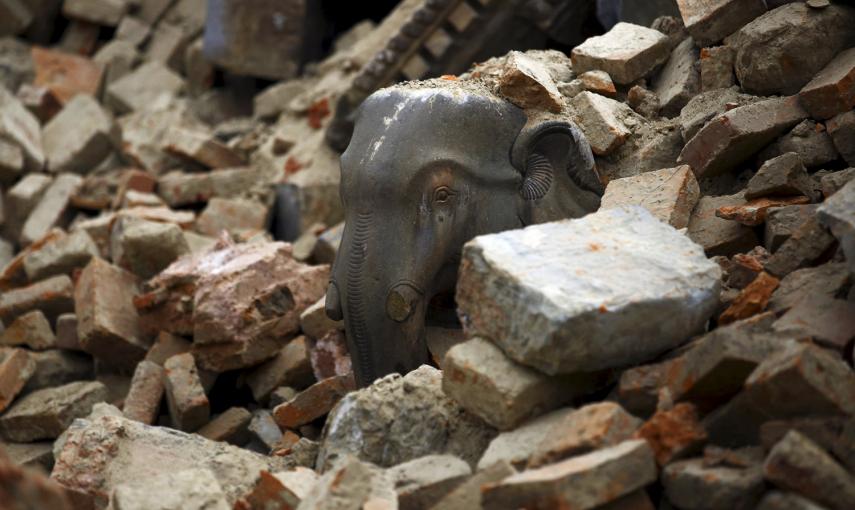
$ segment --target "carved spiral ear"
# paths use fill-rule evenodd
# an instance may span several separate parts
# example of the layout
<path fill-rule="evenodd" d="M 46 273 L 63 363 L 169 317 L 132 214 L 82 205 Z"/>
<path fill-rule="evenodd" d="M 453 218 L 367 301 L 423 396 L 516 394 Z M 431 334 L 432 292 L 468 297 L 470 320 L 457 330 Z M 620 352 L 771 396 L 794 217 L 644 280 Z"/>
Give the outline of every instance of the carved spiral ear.
<path fill-rule="evenodd" d="M 554 172 L 566 169 L 571 180 L 582 189 L 602 196 L 604 189 L 595 170 L 593 154 L 587 141 L 579 129 L 571 123 L 562 121 L 544 121 L 531 126 L 526 126 L 518 136 L 511 150 L 511 163 L 524 175 L 520 193 L 527 200 L 534 200 L 544 197 L 549 190 L 554 179 Z"/>
<path fill-rule="evenodd" d="M 527 200 L 536 200 L 544 197 L 551 187 L 554 169 L 550 161 L 544 156 L 536 153 L 532 153 L 527 157 L 525 174 L 521 189 L 522 196 Z"/>

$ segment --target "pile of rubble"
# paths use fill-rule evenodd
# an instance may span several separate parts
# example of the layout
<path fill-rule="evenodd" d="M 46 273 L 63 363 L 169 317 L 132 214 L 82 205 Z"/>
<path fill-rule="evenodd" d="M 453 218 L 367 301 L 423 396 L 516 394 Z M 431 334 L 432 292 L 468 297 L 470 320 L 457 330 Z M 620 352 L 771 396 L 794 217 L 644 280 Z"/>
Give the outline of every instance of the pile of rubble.
<path fill-rule="evenodd" d="M 355 390 L 341 325 L 325 317 L 323 294 L 342 231 L 336 152 L 326 144 L 330 122 L 364 70 L 422 2 L 406 1 L 377 28 L 362 25 L 340 39 L 337 52 L 302 76 L 270 86 L 246 106 L 239 79 L 214 88 L 214 76 L 224 75 L 203 56 L 204 2 L 185 0 L 24 2 L 0 0 L 0 29 L 38 41 L 59 9 L 70 21 L 57 47 L 31 46 L 18 38 L 0 39 L 0 322 L 0 500 L 22 508 L 302 508 L 680 508 L 847 509 L 855 507 L 855 286 L 855 167 L 855 87 L 855 8 L 826 1 L 678 0 L 682 18 L 660 17 L 651 28 L 622 23 L 574 48 L 569 58 L 556 51 L 514 53 L 482 63 L 455 79 L 498 83 L 497 94 L 522 108 L 569 112 L 591 143 L 605 188 L 601 211 L 582 218 L 478 237 L 463 249 L 456 299 L 463 331 L 429 328 L 428 340 L 437 363 Z M 276 227 L 301 236 L 292 244 L 272 240 L 267 230 L 281 202 L 291 205 Z"/>

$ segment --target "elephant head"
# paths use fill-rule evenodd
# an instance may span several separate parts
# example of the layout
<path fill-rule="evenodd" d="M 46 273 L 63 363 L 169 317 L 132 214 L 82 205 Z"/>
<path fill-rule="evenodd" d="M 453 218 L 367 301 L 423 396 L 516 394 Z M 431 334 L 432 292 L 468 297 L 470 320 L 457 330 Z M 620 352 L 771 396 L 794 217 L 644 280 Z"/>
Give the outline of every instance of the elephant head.
<path fill-rule="evenodd" d="M 475 236 L 568 217 L 578 217 L 597 209 L 602 191 L 589 145 L 574 124 L 561 119 L 529 119 L 525 111 L 479 87 L 429 82 L 418 85 L 403 85 L 376 92 L 361 105 L 351 143 L 341 157 L 341 197 L 345 211 L 345 229 L 327 293 L 326 313 L 335 320 L 343 319 L 357 383 L 363 386 L 386 374 L 411 370 L 429 360 L 425 339 L 425 321 L 435 297 L 453 290 L 463 244 Z"/>

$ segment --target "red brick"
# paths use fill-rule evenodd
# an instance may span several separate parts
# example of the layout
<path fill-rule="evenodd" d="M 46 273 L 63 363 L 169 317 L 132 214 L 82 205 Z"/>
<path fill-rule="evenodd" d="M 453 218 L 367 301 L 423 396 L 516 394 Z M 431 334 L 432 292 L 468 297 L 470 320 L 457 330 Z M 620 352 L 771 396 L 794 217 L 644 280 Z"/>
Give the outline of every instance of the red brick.
<path fill-rule="evenodd" d="M 679 403 L 671 409 L 658 411 L 636 431 L 635 437 L 645 439 L 653 450 L 658 464 L 663 466 L 678 458 L 691 454 L 700 449 L 708 436 L 698 420 L 698 414 L 694 406 L 688 403 Z"/>
<path fill-rule="evenodd" d="M 164 363 L 164 376 L 169 413 L 174 427 L 181 430 L 191 432 L 196 430 L 208 422 L 210 414 L 210 405 L 201 382 L 196 364 L 192 354 L 186 353 L 173 356 Z"/>
<path fill-rule="evenodd" d="M 151 361 L 143 360 L 136 367 L 129 391 L 126 397 L 123 412 L 127 418 L 151 425 L 156 423 L 165 388 L 164 383 L 164 369 L 159 365 Z"/>
<path fill-rule="evenodd" d="M 35 362 L 25 350 L 21 349 L 11 349 L 4 352 L 0 350 L 0 414 L 8 407 L 24 386 L 33 374 L 36 368 Z"/>
<path fill-rule="evenodd" d="M 848 111 L 855 107 L 855 48 L 851 48 L 840 53 L 799 92 L 801 103 L 806 110 L 816 119 L 828 119 L 840 113 Z"/>
<path fill-rule="evenodd" d="M 97 97 L 101 83 L 103 71 L 99 65 L 84 57 L 36 46 L 32 48 L 32 57 L 36 75 L 34 85 L 47 87 L 63 105 L 76 95 L 82 93 Z"/>
<path fill-rule="evenodd" d="M 761 272 L 749 285 L 742 290 L 735 300 L 731 303 L 730 307 L 723 312 L 719 318 L 719 324 L 728 324 L 732 322 L 750 317 L 764 311 L 773 293 L 780 283 L 778 279 L 765 272 Z"/>
<path fill-rule="evenodd" d="M 802 196 L 795 197 L 765 198 L 758 198 L 739 205 L 719 207 L 716 211 L 716 216 L 725 219 L 735 221 L 747 226 L 756 226 L 764 223 L 769 209 L 794 205 L 800 205 L 810 203 L 810 198 Z"/>
<path fill-rule="evenodd" d="M 50 321 L 55 320 L 60 314 L 74 312 L 74 300 L 72 296 L 74 288 L 70 278 L 65 275 L 59 275 L 33 284 L 29 286 L 18 289 L 0 292 L 0 319 L 6 324 L 10 324 L 19 316 L 34 310 L 41 310 Z"/>
<path fill-rule="evenodd" d="M 327 414 L 338 401 L 347 393 L 355 389 L 355 383 L 352 375 L 329 378 L 316 383 L 297 395 L 294 399 L 278 406 L 273 410 L 274 418 L 280 427 L 293 429 L 309 423 Z"/>

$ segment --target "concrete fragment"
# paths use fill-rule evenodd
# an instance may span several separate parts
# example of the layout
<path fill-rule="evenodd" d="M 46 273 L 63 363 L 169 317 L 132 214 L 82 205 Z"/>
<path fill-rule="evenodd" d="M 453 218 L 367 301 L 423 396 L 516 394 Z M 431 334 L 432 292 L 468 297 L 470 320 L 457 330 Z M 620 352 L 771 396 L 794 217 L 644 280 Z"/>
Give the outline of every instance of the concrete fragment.
<path fill-rule="evenodd" d="M 164 377 L 165 389 L 170 417 L 173 424 L 177 429 L 191 432 L 197 430 L 208 421 L 210 414 L 210 404 L 203 388 L 193 355 L 189 353 L 174 355 L 164 363 Z"/>
<path fill-rule="evenodd" d="M 92 358 L 82 353 L 64 351 L 57 349 L 46 350 L 46 351 L 30 353 L 30 357 L 36 362 L 35 370 L 22 391 L 26 393 L 45 388 L 60 386 L 72 382 L 92 379 L 94 375 L 94 366 Z"/>
<path fill-rule="evenodd" d="M 280 350 L 276 356 L 253 370 L 247 377 L 247 384 L 251 389 L 254 399 L 258 402 L 265 402 L 271 393 L 277 388 L 284 385 L 302 389 L 312 384 L 314 380 L 310 358 L 310 341 L 304 336 L 300 336 L 290 341 Z"/>
<path fill-rule="evenodd" d="M 2 413 L 12 402 L 23 388 L 35 370 L 35 362 L 25 350 L 21 349 L 12 349 L 0 352 L 0 413 Z"/>
<path fill-rule="evenodd" d="M 785 97 L 769 99 L 733 109 L 714 118 L 690 139 L 679 156 L 678 162 L 690 165 L 698 178 L 718 174 L 732 170 L 760 150 L 767 144 L 806 118 L 808 114 L 800 106 L 796 97 Z"/>
<path fill-rule="evenodd" d="M 142 109 L 157 101 L 160 95 L 172 96 L 176 95 L 182 91 L 185 85 L 184 80 L 177 74 L 159 62 L 150 62 L 141 66 L 131 73 L 108 85 L 105 94 L 105 104 L 118 114 Z"/>
<path fill-rule="evenodd" d="M 53 321 L 58 315 L 74 311 L 74 301 L 72 295 L 74 287 L 70 278 L 64 274 L 46 279 L 26 287 L 0 293 L 0 320 L 10 325 L 16 318 L 33 310 L 39 310 L 43 312 L 49 321 Z"/>
<path fill-rule="evenodd" d="M 0 86 L 0 136 L 11 141 L 23 151 L 27 171 L 38 171 L 43 168 L 45 160 L 42 144 L 41 132 L 38 119 L 30 113 L 18 99 L 11 92 Z"/>
<path fill-rule="evenodd" d="M 510 476 L 501 481 L 487 485 L 483 490 L 482 504 L 486 508 L 507 509 L 561 506 L 571 504 L 579 508 L 593 508 L 612 501 L 656 480 L 656 468 L 652 451 L 645 441 L 632 440 L 557 463 Z"/>
<path fill-rule="evenodd" d="M 164 390 L 164 369 L 158 364 L 148 360 L 144 360 L 137 363 L 123 409 L 123 415 L 129 419 L 150 425 L 156 423 Z"/>
<path fill-rule="evenodd" d="M 627 177 L 610 181 L 601 202 L 601 208 L 606 209 L 622 205 L 639 205 L 645 207 L 658 219 L 679 229 L 687 227 L 691 213 L 698 201 L 700 192 L 697 181 L 690 167 L 684 166 L 644 173 L 634 177 Z"/>
<path fill-rule="evenodd" d="M 108 86 L 131 72 L 141 58 L 139 53 L 134 45 L 130 42 L 122 40 L 115 39 L 102 47 L 93 57 L 93 61 L 104 67 L 104 87 Z"/>
<path fill-rule="evenodd" d="M 713 47 L 703 48 L 700 53 L 700 87 L 701 91 L 708 91 L 723 88 L 729 88 L 735 84 L 734 66 L 735 56 L 735 52 L 730 46 L 717 46 Z"/>
<path fill-rule="evenodd" d="M 496 432 L 467 413 L 442 392 L 442 372 L 428 366 L 423 366 L 405 376 L 394 374 L 378 380 L 369 387 L 347 394 L 330 413 L 325 424 L 317 465 L 319 469 L 327 469 L 338 458 L 350 454 L 378 465 L 387 467 L 430 454 L 452 454 L 474 465 Z"/>
<path fill-rule="evenodd" d="M 601 211 L 581 219 L 538 225 L 521 230 L 479 237 L 465 245 L 456 298 L 464 328 L 469 334 L 490 337 L 511 358 L 549 374 L 591 371 L 642 362 L 682 342 L 701 327 L 712 311 L 718 292 L 719 268 L 705 258 L 699 247 L 640 207 L 626 207 Z M 653 309 L 662 318 L 649 333 L 638 319 L 638 313 L 649 314 Z M 635 272 L 640 268 L 668 267 L 666 277 L 640 276 Z M 679 310 L 677 296 L 692 296 L 692 311 Z M 601 271 L 602 257 L 605 252 L 612 263 L 608 272 Z M 623 348 L 622 336 L 632 339 L 632 351 Z M 650 281 L 669 281 L 666 287 L 654 288 Z M 619 261 L 630 245 L 626 255 L 631 262 L 622 265 Z M 630 282 L 643 283 L 643 289 L 630 287 Z M 656 250 L 643 247 L 655 239 Z M 680 322 L 669 323 L 668 317 L 680 316 Z M 667 262 L 657 258 L 666 251 Z M 662 250 L 665 242 L 672 248 Z M 642 253 L 646 262 L 640 265 Z"/>
<path fill-rule="evenodd" d="M 143 279 L 148 279 L 158 274 L 181 256 L 187 254 L 190 250 L 180 227 L 172 223 L 165 223 L 154 221 L 148 221 L 127 217 L 120 217 L 113 225 L 111 236 L 110 247 L 112 258 L 116 265 L 127 270 Z"/>
<path fill-rule="evenodd" d="M 571 56 L 574 70 L 578 73 L 593 70 L 602 70 L 608 73 L 615 82 L 621 84 L 628 84 L 646 76 L 657 66 L 667 61 L 670 50 L 667 37 L 659 31 L 627 23 L 622 22 L 615 25 L 610 31 L 603 35 L 589 38 L 580 45 L 573 49 Z"/>
<path fill-rule="evenodd" d="M 29 215 L 21 230 L 19 241 L 21 245 L 26 246 L 41 238 L 47 234 L 49 230 L 55 227 L 65 227 L 70 220 L 70 200 L 81 184 L 83 179 L 77 175 L 64 173 L 57 176 L 47 188 L 38 203 Z"/>
<path fill-rule="evenodd" d="M 782 489 L 794 491 L 831 509 L 850 509 L 855 502 L 855 479 L 829 455 L 814 443 L 796 431 L 790 431 L 770 452 L 764 464 L 764 473 L 767 479 Z"/>
<path fill-rule="evenodd" d="M 708 256 L 721 255 L 730 255 L 738 252 L 747 251 L 757 244 L 757 237 L 751 229 L 740 224 L 720 218 L 716 215 L 716 211 L 722 207 L 744 203 L 741 195 L 715 197 L 705 196 L 700 199 L 691 216 L 688 227 L 689 238 L 701 245 Z"/>
<path fill-rule="evenodd" d="M 214 441 L 224 441 L 237 446 L 243 446 L 250 440 L 248 426 L 252 417 L 252 413 L 246 409 L 241 407 L 231 407 L 197 430 L 196 433 Z"/>
<path fill-rule="evenodd" d="M 164 466 L 168 466 L 172 474 L 189 469 L 210 469 L 225 493 L 230 506 L 251 488 L 260 470 L 277 471 L 285 468 L 283 460 L 273 457 L 266 457 L 227 444 L 210 441 L 194 434 L 188 434 L 166 428 L 149 426 L 117 416 L 104 416 L 90 420 L 79 420 L 70 427 L 64 446 L 57 456 L 52 478 L 67 489 L 95 502 L 100 507 L 106 506 L 109 496 L 118 486 L 163 474 Z"/>
<path fill-rule="evenodd" d="M 429 508 L 435 501 L 457 487 L 472 472 L 470 466 L 460 459 L 450 455 L 429 455 L 400 464 L 389 469 L 388 474 L 393 481 L 398 497 L 398 504 L 403 508 L 410 508 L 416 510 Z"/>
<path fill-rule="evenodd" d="M 849 281 L 848 271 L 843 263 L 828 263 L 817 267 L 800 269 L 790 273 L 782 279 L 778 288 L 773 294 L 768 306 L 768 309 L 779 314 L 785 312 L 805 299 L 816 299 L 824 302 L 823 297 L 832 299 L 841 294 Z"/>
<path fill-rule="evenodd" d="M 702 0 L 676 0 L 686 28 L 698 45 L 702 47 L 709 46 L 723 39 L 766 11 L 766 4 L 760 0 L 718 0 L 714 2 L 709 2 Z"/>
<path fill-rule="evenodd" d="M 624 370 L 618 381 L 614 396 L 615 400 L 627 410 L 637 416 L 650 416 L 657 408 L 660 390 L 664 387 L 664 382 L 667 375 L 671 371 L 671 366 L 677 362 L 674 358 L 657 363 L 639 366 Z"/>
<path fill-rule="evenodd" d="M 765 162 L 749 182 L 745 192 L 745 197 L 750 200 L 755 198 L 772 195 L 784 196 L 791 195 L 803 195 L 815 200 L 817 199 L 812 179 L 808 175 L 799 155 L 795 153 L 786 153 Z"/>
<path fill-rule="evenodd" d="M 850 165 L 855 165 L 855 110 L 840 114 L 827 121 L 826 125 L 835 147 L 846 162 Z"/>
<path fill-rule="evenodd" d="M 764 489 L 762 468 L 758 465 L 745 468 L 739 468 L 724 466 L 705 467 L 703 459 L 692 459 L 671 464 L 663 470 L 662 481 L 668 501 L 680 508 L 691 510 L 701 510 L 721 508 L 748 510 L 754 508 L 762 495 Z"/>
<path fill-rule="evenodd" d="M 146 60 L 152 62 L 158 62 L 180 73 L 182 71 L 183 57 L 187 46 L 191 38 L 181 27 L 175 24 L 167 22 L 162 22 L 154 26 L 151 33 L 149 42 L 146 49 Z"/>
<path fill-rule="evenodd" d="M 198 218 L 196 224 L 196 230 L 205 235 L 216 237 L 224 230 L 235 236 L 243 231 L 254 230 L 265 230 L 267 225 L 270 211 L 268 207 L 258 201 L 239 198 L 227 198 L 213 197 Z"/>
<path fill-rule="evenodd" d="M 102 383 L 93 381 L 80 381 L 57 387 L 38 390 L 16 401 L 0 418 L 0 435 L 12 441 L 29 442 L 41 439 L 53 439 L 60 435 L 74 419 L 88 415 L 93 405 L 106 399 L 108 390 Z"/>
<path fill-rule="evenodd" d="M 94 257 L 99 256 L 98 248 L 92 239 L 86 231 L 80 230 L 67 235 L 62 235 L 46 243 L 38 249 L 31 252 L 24 259 L 24 269 L 30 281 L 37 281 L 48 277 L 71 272 L 75 269 L 84 267 Z"/>
<path fill-rule="evenodd" d="M 359 460 L 351 456 L 345 456 L 331 470 L 322 476 L 302 500 L 299 506 L 300 510 L 321 510 L 336 507 L 340 505 L 344 508 L 397 508 L 397 497 L 392 479 L 388 473 L 374 465 Z"/>
<path fill-rule="evenodd" d="M 592 151 L 597 155 L 606 155 L 613 151 L 626 141 L 631 132 L 623 121 L 622 117 L 635 115 L 629 107 L 614 100 L 584 90 L 570 101 L 576 111 L 577 117 L 577 122 L 591 145 Z"/>
<path fill-rule="evenodd" d="M 529 468 L 542 466 L 569 457 L 607 446 L 612 446 L 630 437 L 642 423 L 619 406 L 611 403 L 603 402 L 585 406 L 562 416 L 561 420 L 551 425 L 551 432 L 535 443 L 535 449 L 527 464 Z M 478 465 L 489 465 L 494 459 L 490 454 L 497 437 Z M 537 422 L 532 422 L 533 427 Z"/>
<path fill-rule="evenodd" d="M 166 510 L 176 508 L 192 510 L 229 510 L 230 508 L 222 488 L 211 470 L 204 469 L 187 469 L 176 472 L 167 473 L 117 485 L 110 498 L 111 507 L 117 510 Z"/>
<path fill-rule="evenodd" d="M 481 494 L 481 488 L 488 484 L 497 482 L 517 472 L 506 462 L 499 462 L 480 470 L 464 481 L 456 488 L 443 497 L 430 508 L 434 510 L 463 510 L 482 507 Z"/>
<path fill-rule="evenodd" d="M 443 390 L 465 409 L 500 430 L 511 430 L 525 420 L 543 414 L 568 402 L 582 393 L 596 388 L 597 377 L 550 377 L 510 360 L 496 345 L 482 338 L 476 337 L 450 348 L 443 361 Z"/>
<path fill-rule="evenodd" d="M 332 409 L 346 393 L 356 388 L 351 374 L 343 376 L 337 376 L 319 381 L 300 393 L 290 401 L 276 407 L 273 411 L 273 417 L 281 428 L 295 429 L 329 413 Z"/>
<path fill-rule="evenodd" d="M 778 277 L 782 277 L 795 270 L 809 265 L 819 259 L 835 242 L 834 236 L 825 229 L 819 222 L 816 216 L 811 216 L 806 219 L 779 248 L 772 256 L 765 265 L 766 271 Z"/>
<path fill-rule="evenodd" d="M 556 112 L 561 111 L 563 104 L 563 98 L 547 69 L 537 61 L 524 53 L 513 51 L 508 54 L 505 72 L 498 78 L 498 93 L 503 97 L 520 108 L 544 109 Z"/>
<path fill-rule="evenodd" d="M 627 93 L 627 104 L 636 112 L 640 115 L 646 118 L 655 118 L 659 116 L 660 104 L 658 96 L 653 92 L 642 86 L 638 85 L 634 85 Z"/>
<path fill-rule="evenodd" d="M 841 52 L 828 63 L 799 93 L 800 100 L 804 108 L 816 119 L 828 119 L 855 107 L 855 49 L 850 49 Z"/>
<path fill-rule="evenodd" d="M 225 168 L 241 166 L 246 163 L 242 157 L 227 146 L 216 139 L 213 134 L 201 129 L 190 129 L 182 127 L 172 127 L 166 132 L 165 137 L 167 141 L 166 151 L 173 155 L 198 163 L 208 168 Z"/>
<path fill-rule="evenodd" d="M 191 343 L 178 336 L 162 331 L 157 336 L 154 343 L 146 355 L 146 360 L 151 361 L 161 366 L 170 357 L 177 354 L 181 354 L 186 352 L 190 352 L 191 347 Z"/>
<path fill-rule="evenodd" d="M 660 410 L 639 428 L 634 437 L 646 440 L 653 450 L 658 466 L 665 466 L 678 458 L 687 456 L 699 450 L 707 438 L 706 432 L 698 421 L 698 412 L 692 404 L 680 403 L 668 410 Z"/>
<path fill-rule="evenodd" d="M 713 444 L 734 445 L 757 444 L 760 424 L 769 420 L 811 415 L 828 416 L 852 414 L 855 391 L 855 374 L 834 354 L 817 346 L 806 344 L 788 343 L 757 366 L 745 383 L 745 389 L 727 404 L 705 417 L 704 422 Z"/>
<path fill-rule="evenodd" d="M 78 321 L 78 334 L 81 345 L 85 351 L 112 367 L 129 370 L 136 366 L 137 362 L 143 359 L 149 346 L 149 341 L 140 334 L 137 312 L 133 305 L 133 299 L 138 290 L 136 278 L 131 274 L 98 258 L 93 258 L 80 275 L 75 291 L 75 311 Z"/>
<path fill-rule="evenodd" d="M 681 110 L 693 96 L 700 92 L 701 82 L 701 76 L 695 66 L 698 59 L 698 52 L 691 38 L 687 38 L 674 48 L 668 61 L 661 71 L 655 78 L 653 82 L 653 90 L 659 98 L 661 107 L 660 112 L 664 116 L 673 117 L 679 114 Z"/>
<path fill-rule="evenodd" d="M 0 335 L 0 343 L 5 346 L 25 346 L 34 350 L 43 350 L 55 347 L 56 339 L 49 322 L 43 313 L 39 310 L 33 310 L 17 317 Z"/>

